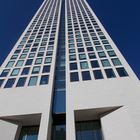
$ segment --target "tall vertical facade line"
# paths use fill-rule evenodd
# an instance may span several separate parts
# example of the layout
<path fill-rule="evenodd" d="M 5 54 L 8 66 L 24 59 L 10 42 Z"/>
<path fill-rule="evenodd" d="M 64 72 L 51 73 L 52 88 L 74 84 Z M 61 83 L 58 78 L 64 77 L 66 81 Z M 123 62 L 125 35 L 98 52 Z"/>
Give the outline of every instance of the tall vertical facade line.
<path fill-rule="evenodd" d="M 93 11 L 88 4 L 86 0 L 44 0 L 44 1 L 35 15 L 7 57 L 0 69 L 0 139 L 7 140 L 87 140 L 119 140 L 139 140 L 140 136 L 140 110 L 139 106 L 140 92 L 139 80 L 138 79 L 113 41 Z"/>

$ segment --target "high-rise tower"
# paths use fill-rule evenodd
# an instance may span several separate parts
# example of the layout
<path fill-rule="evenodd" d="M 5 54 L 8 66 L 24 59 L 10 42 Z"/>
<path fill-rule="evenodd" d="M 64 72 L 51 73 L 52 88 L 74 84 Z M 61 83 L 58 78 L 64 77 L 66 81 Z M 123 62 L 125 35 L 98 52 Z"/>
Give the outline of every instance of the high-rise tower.
<path fill-rule="evenodd" d="M 140 136 L 140 105 L 139 101 L 140 97 L 140 90 L 139 81 L 132 70 L 111 39 L 98 19 L 85 0 L 45 0 L 19 39 L 1 67 L 0 72 L 0 139 L 3 140 L 88 140 L 139 140 Z"/>

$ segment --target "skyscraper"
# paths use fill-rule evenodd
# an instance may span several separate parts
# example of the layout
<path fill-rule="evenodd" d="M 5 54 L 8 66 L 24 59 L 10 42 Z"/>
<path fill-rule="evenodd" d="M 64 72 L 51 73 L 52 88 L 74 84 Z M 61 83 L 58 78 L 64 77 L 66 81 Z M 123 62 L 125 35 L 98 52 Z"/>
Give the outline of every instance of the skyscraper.
<path fill-rule="evenodd" d="M 79 140 L 131 140 L 139 140 L 140 136 L 140 105 L 139 101 L 140 97 L 140 90 L 139 81 L 130 67 L 111 39 L 98 19 L 85 0 L 45 0 L 17 42 L 1 67 L 0 72 L 0 139 L 5 140 Z"/>

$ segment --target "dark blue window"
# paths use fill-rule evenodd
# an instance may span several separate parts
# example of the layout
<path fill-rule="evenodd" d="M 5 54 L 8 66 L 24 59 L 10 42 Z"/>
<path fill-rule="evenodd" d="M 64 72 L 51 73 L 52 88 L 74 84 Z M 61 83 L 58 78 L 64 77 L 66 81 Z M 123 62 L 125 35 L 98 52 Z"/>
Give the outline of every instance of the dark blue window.
<path fill-rule="evenodd" d="M 116 77 L 114 72 L 113 69 L 105 69 L 105 72 L 107 76 L 107 78 L 112 78 Z"/>
<path fill-rule="evenodd" d="M 0 87 L 1 87 L 4 81 L 4 79 L 0 79 Z"/>
<path fill-rule="evenodd" d="M 57 80 L 55 83 L 55 88 L 60 89 L 64 89 L 65 87 L 65 80 Z"/>
<path fill-rule="evenodd" d="M 42 77 L 41 75 L 40 85 L 43 85 L 48 84 L 49 78 L 49 76 L 47 75 L 43 75 Z"/>
<path fill-rule="evenodd" d="M 24 86 L 26 81 L 26 77 L 22 77 L 21 79 L 20 77 L 16 86 L 17 87 L 23 87 Z"/>
<path fill-rule="evenodd" d="M 35 52 L 37 49 L 38 48 L 33 48 L 32 47 L 31 52 Z"/>
<path fill-rule="evenodd" d="M 21 75 L 28 75 L 29 73 L 30 68 L 29 67 L 25 67 L 27 68 L 24 68 Z"/>
<path fill-rule="evenodd" d="M 88 71 L 83 71 L 82 74 L 82 78 L 84 81 L 87 80 L 91 80 L 90 72 Z"/>
<path fill-rule="evenodd" d="M 29 59 L 27 60 L 25 65 L 27 66 L 28 65 L 32 65 L 33 59 Z"/>
<path fill-rule="evenodd" d="M 66 105 L 65 97 L 66 99 L 65 95 L 65 91 L 63 90 L 57 90 L 59 91 L 55 91 L 54 100 L 53 112 L 57 113 L 58 111 L 58 113 L 63 112 L 65 112 L 66 108 L 65 109 Z"/>
<path fill-rule="evenodd" d="M 20 136 L 19 140 L 37 140 L 38 138 L 39 126 L 25 126 L 27 127 L 22 127 Z"/>
<path fill-rule="evenodd" d="M 5 86 L 3 87 L 5 88 L 9 88 L 13 87 L 14 84 L 16 79 L 15 78 L 11 78 L 10 80 L 9 78 Z"/>
<path fill-rule="evenodd" d="M 88 46 L 87 51 L 93 51 L 93 47 L 89 47 Z"/>
<path fill-rule="evenodd" d="M 7 70 L 3 70 L 3 71 L 0 76 L 1 77 L 6 77 L 8 74 L 10 70 L 8 68 Z"/>
<path fill-rule="evenodd" d="M 99 66 L 99 64 L 97 60 L 93 61 L 91 61 L 91 64 L 92 68 L 98 68 Z"/>
<path fill-rule="evenodd" d="M 70 73 L 70 81 L 73 82 L 79 81 L 79 79 L 78 72 L 72 72 L 74 73 Z"/>
<path fill-rule="evenodd" d="M 70 63 L 70 70 L 77 70 L 77 63 Z"/>
<path fill-rule="evenodd" d="M 127 77 L 128 75 L 128 74 L 124 68 L 116 68 L 117 71 L 120 77 Z"/>
<path fill-rule="evenodd" d="M 86 122 L 76 122 L 76 140 L 102 140 L 102 135 L 100 122 L 98 121 L 88 121 Z"/>
<path fill-rule="evenodd" d="M 78 48 L 78 52 L 84 52 L 84 48 Z"/>
<path fill-rule="evenodd" d="M 93 72 L 95 79 L 103 79 L 103 75 L 101 71 L 102 70 L 94 70 Z"/>
<path fill-rule="evenodd" d="M 50 67 L 51 66 L 47 65 L 43 67 L 43 73 L 49 73 L 50 71 Z"/>

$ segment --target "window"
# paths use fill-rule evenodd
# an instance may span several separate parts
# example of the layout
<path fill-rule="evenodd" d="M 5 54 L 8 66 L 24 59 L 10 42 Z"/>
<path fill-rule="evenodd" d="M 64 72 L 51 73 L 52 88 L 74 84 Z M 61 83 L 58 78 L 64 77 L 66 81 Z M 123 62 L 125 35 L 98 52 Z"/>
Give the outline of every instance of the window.
<path fill-rule="evenodd" d="M 16 69 L 14 69 L 11 74 L 11 76 L 17 76 L 19 73 L 20 69 L 18 68 Z"/>
<path fill-rule="evenodd" d="M 113 69 L 105 69 L 105 71 L 107 78 L 115 78 L 116 77 L 114 72 Z"/>
<path fill-rule="evenodd" d="M 89 67 L 88 68 L 88 63 L 86 62 L 80 62 L 81 69 L 88 69 Z"/>
<path fill-rule="evenodd" d="M 109 56 L 112 57 L 116 56 L 116 55 L 114 51 L 108 51 Z"/>
<path fill-rule="evenodd" d="M 42 62 L 42 58 L 37 58 L 35 62 L 35 64 L 41 64 Z"/>
<path fill-rule="evenodd" d="M 4 88 L 11 88 L 14 84 L 16 79 L 14 78 L 10 78 L 12 79 L 8 79 L 6 85 L 5 84 Z"/>
<path fill-rule="evenodd" d="M 79 54 L 79 59 L 82 60 L 86 59 L 86 55 L 84 54 Z"/>
<path fill-rule="evenodd" d="M 46 57 L 45 60 L 44 64 L 45 63 L 46 64 L 51 63 L 52 59 L 51 57 Z"/>
<path fill-rule="evenodd" d="M 48 84 L 49 78 L 49 76 L 47 75 L 43 75 L 42 77 L 41 75 L 40 85 L 43 85 Z"/>
<path fill-rule="evenodd" d="M 83 71 L 82 74 L 82 78 L 84 81 L 87 80 L 91 80 L 90 72 L 88 71 Z"/>
<path fill-rule="evenodd" d="M 105 49 L 107 50 L 112 49 L 111 45 L 104 45 Z"/>
<path fill-rule="evenodd" d="M 25 67 L 27 68 L 24 68 L 21 74 L 22 75 L 28 75 L 29 73 L 30 68 L 29 67 Z"/>
<path fill-rule="evenodd" d="M 26 62 L 25 66 L 32 65 L 33 59 L 28 59 Z"/>
<path fill-rule="evenodd" d="M 21 79 L 20 77 L 17 83 L 16 87 L 23 87 L 25 84 L 27 78 L 26 77 L 22 77 Z"/>
<path fill-rule="evenodd" d="M 98 68 L 99 66 L 99 64 L 97 60 L 93 60 L 95 61 L 91 61 L 91 64 L 92 68 Z"/>
<path fill-rule="evenodd" d="M 47 65 L 43 67 L 43 73 L 49 73 L 50 71 L 50 65 Z"/>
<path fill-rule="evenodd" d="M 70 81 L 73 82 L 79 81 L 79 79 L 78 72 L 72 72 L 74 73 L 70 73 Z"/>
<path fill-rule="evenodd" d="M 0 79 L 0 86 L 1 88 L 4 81 L 4 79 Z"/>
<path fill-rule="evenodd" d="M 70 63 L 70 70 L 77 70 L 77 63 Z"/>
<path fill-rule="evenodd" d="M 19 67 L 23 65 L 24 61 L 25 60 L 18 60 L 17 64 L 16 62 L 16 67 Z"/>
<path fill-rule="evenodd" d="M 102 140 L 101 126 L 99 121 L 84 121 L 86 122 L 82 121 L 84 122 L 76 122 L 76 140 Z"/>
<path fill-rule="evenodd" d="M 37 67 L 33 67 L 32 74 L 38 74 L 40 71 L 40 66 L 35 66 Z"/>
<path fill-rule="evenodd" d="M 15 61 L 12 61 L 8 62 L 9 63 L 5 66 L 8 67 L 12 67 L 14 65 Z"/>
<path fill-rule="evenodd" d="M 22 127 L 20 136 L 19 140 L 37 140 L 38 138 L 39 126 L 24 126 L 26 127 Z"/>
<path fill-rule="evenodd" d="M 6 77 L 8 74 L 10 70 L 11 69 L 7 69 L 3 70 L 3 71 L 0 76 L 1 77 Z"/>
<path fill-rule="evenodd" d="M 95 59 L 96 57 L 95 53 L 90 53 L 88 54 L 90 59 Z"/>
<path fill-rule="evenodd" d="M 98 51 L 103 50 L 102 46 L 96 46 L 96 50 Z"/>
<path fill-rule="evenodd" d="M 32 58 L 35 56 L 35 53 L 30 53 L 32 54 L 28 54 L 30 55 L 27 57 Z"/>
<path fill-rule="evenodd" d="M 106 57 L 106 56 L 104 52 L 98 52 L 99 57 L 102 58 Z"/>
<path fill-rule="evenodd" d="M 93 72 L 95 80 L 96 79 L 103 79 L 103 75 L 101 71 L 102 70 L 94 70 Z"/>
<path fill-rule="evenodd" d="M 101 60 L 103 67 L 107 67 L 111 66 L 108 60 L 106 58 L 105 60 Z"/>
<path fill-rule="evenodd" d="M 22 59 L 26 58 L 27 54 L 22 54 L 20 57 L 20 59 Z"/>
<path fill-rule="evenodd" d="M 120 77 L 127 77 L 128 75 L 128 74 L 124 68 L 116 68 L 117 71 Z"/>
<path fill-rule="evenodd" d="M 34 77 L 31 77 L 29 81 L 28 86 L 34 86 L 38 83 L 37 82 L 38 77 L 36 76 L 32 76 Z"/>
<path fill-rule="evenodd" d="M 118 58 L 114 58 L 113 60 L 112 58 L 112 61 L 115 67 L 116 66 L 122 65 L 119 59 Z"/>

